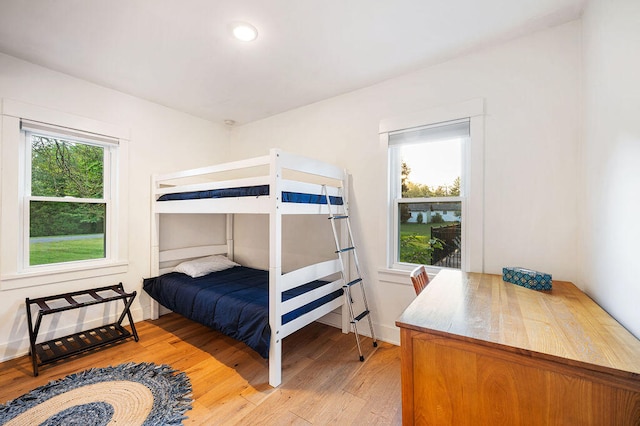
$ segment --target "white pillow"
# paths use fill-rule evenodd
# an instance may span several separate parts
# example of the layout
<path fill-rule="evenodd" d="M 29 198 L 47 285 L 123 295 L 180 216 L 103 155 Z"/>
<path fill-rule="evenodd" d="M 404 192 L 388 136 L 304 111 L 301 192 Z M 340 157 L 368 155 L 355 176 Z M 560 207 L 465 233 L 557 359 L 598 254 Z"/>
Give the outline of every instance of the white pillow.
<path fill-rule="evenodd" d="M 240 266 L 239 264 L 232 261 L 225 256 L 219 255 L 215 255 L 183 262 L 182 262 L 173 269 L 174 272 L 180 272 L 195 278 L 203 276 L 212 272 L 221 271 L 236 266 Z"/>

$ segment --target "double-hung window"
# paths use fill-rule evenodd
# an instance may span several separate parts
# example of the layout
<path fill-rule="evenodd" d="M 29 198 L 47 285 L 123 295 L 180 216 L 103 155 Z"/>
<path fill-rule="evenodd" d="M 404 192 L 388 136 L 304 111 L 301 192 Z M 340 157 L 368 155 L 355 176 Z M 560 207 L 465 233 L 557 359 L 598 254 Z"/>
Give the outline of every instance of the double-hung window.
<path fill-rule="evenodd" d="M 117 125 L 10 99 L 0 99 L 2 106 L 0 113 L 1 144 L 0 163 L 0 291 L 80 280 L 95 277 L 126 273 L 128 269 L 128 159 L 129 129 Z"/>
<path fill-rule="evenodd" d="M 403 264 L 420 264 L 461 269 L 463 239 L 462 228 L 464 224 L 466 208 L 465 189 L 466 176 L 463 172 L 463 155 L 466 151 L 469 140 L 469 119 L 397 131 L 389 133 L 389 152 L 391 176 L 391 187 L 394 222 L 394 263 Z"/>
<path fill-rule="evenodd" d="M 116 175 L 118 140 L 105 137 L 72 131 L 23 120 L 21 125 L 24 136 L 25 168 L 22 203 L 23 237 L 23 269 L 48 265 L 101 260 L 109 260 L 112 254 L 114 221 L 116 216 L 113 193 L 116 187 Z"/>
<path fill-rule="evenodd" d="M 483 271 L 483 100 L 473 100 L 451 107 L 437 109 L 382 121 L 380 126 L 381 140 L 387 145 L 389 162 L 388 243 L 387 267 L 393 269 L 410 269 L 420 264 L 429 266 L 434 271 L 440 268 L 452 268 L 467 271 Z"/>

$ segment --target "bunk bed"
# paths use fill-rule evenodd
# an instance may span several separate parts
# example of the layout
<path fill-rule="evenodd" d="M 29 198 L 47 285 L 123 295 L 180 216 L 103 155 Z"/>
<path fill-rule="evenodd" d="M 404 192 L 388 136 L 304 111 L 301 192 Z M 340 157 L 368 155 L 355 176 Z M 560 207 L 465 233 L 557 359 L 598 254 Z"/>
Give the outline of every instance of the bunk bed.
<path fill-rule="evenodd" d="M 144 289 L 152 297 L 151 318 L 159 317 L 159 303 L 171 310 L 244 342 L 269 360 L 269 385 L 276 387 L 282 382 L 282 339 L 340 307 L 342 311 L 342 332 L 349 333 L 349 322 L 347 308 L 342 291 L 349 265 L 342 265 L 339 258 L 323 261 L 285 272 L 282 267 L 282 220 L 285 215 L 347 215 L 347 173 L 339 167 L 320 161 L 272 148 L 270 155 L 206 167 L 152 176 L 152 225 L 151 278 L 144 280 Z M 262 271 L 235 264 L 226 266 L 221 270 L 193 278 L 174 270 L 175 265 L 185 261 L 197 261 L 207 256 L 222 255 L 231 262 L 234 258 L 233 215 L 240 213 L 269 215 L 269 270 Z M 182 248 L 160 251 L 160 222 L 164 214 L 195 214 L 226 214 L 226 244 Z M 345 229 L 335 239 L 348 239 Z"/>

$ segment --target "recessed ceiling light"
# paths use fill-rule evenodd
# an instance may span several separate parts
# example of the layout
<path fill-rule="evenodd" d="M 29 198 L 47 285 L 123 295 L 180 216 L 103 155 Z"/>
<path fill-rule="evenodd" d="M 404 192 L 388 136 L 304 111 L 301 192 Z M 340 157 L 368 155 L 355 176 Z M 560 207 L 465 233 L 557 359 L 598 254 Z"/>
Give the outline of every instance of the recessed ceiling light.
<path fill-rule="evenodd" d="M 256 39 L 258 34 L 257 29 L 253 26 L 247 23 L 242 22 L 238 22 L 233 24 L 232 31 L 233 36 L 237 39 L 241 41 L 245 41 L 247 42 L 252 41 Z"/>

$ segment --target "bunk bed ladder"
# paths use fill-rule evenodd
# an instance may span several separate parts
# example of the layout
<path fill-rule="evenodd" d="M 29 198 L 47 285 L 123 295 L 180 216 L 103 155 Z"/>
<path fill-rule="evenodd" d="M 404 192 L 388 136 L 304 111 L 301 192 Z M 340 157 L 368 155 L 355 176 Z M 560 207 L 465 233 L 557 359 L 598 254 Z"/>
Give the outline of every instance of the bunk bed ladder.
<path fill-rule="evenodd" d="M 342 278 L 344 283 L 343 288 L 344 294 L 350 317 L 350 321 L 355 335 L 360 361 L 364 361 L 364 358 L 360 343 L 360 337 L 358 331 L 357 324 L 365 318 L 367 318 L 371 336 L 373 340 L 373 347 L 377 347 L 377 341 L 373 329 L 373 325 L 367 300 L 356 249 L 353 238 L 348 212 L 346 204 L 344 210 L 344 215 L 337 215 L 333 213 L 331 198 L 325 185 L 323 185 L 323 191 L 328 209 L 329 213 L 329 219 L 331 223 L 336 247 L 336 253 L 340 261 Z M 341 247 L 336 226 L 336 221 L 341 221 L 346 224 L 348 232 L 348 241 L 346 247 Z M 364 310 L 356 315 L 354 311 L 354 300 L 352 296 L 352 288 L 357 285 L 360 289 Z M 345 265 L 345 256 L 350 256 L 355 266 L 356 275 L 355 279 L 348 281 L 349 275 L 346 270 Z M 339 196 L 342 197 L 342 189 L 341 187 Z"/>

